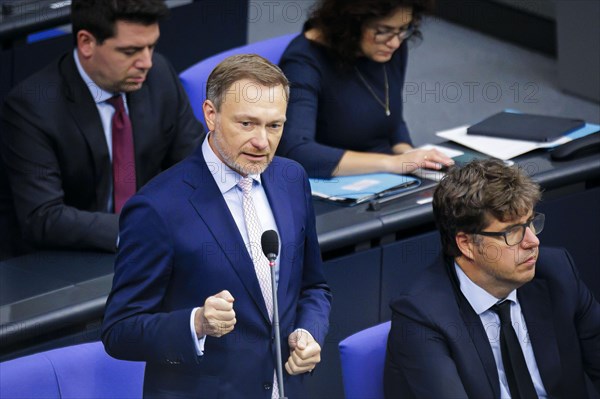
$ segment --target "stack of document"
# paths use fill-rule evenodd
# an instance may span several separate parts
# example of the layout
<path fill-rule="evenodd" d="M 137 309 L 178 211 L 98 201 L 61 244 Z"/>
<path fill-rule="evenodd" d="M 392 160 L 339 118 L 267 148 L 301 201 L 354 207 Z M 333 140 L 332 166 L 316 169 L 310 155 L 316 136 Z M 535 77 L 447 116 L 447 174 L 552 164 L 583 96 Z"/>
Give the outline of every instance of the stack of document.
<path fill-rule="evenodd" d="M 487 118 L 482 121 L 471 126 L 467 130 L 467 134 L 471 135 L 488 136 L 509 139 L 523 140 L 537 142 L 549 142 L 560 138 L 581 128 L 585 125 L 584 121 L 580 119 L 569 118 L 504 111 Z"/>
<path fill-rule="evenodd" d="M 471 134 L 466 133 L 470 126 L 466 125 L 443 131 L 437 132 L 436 135 L 443 138 L 457 143 L 480 152 L 503 160 L 507 160 L 531 151 L 536 149 L 545 148 L 552 148 L 576 139 L 592 134 L 600 129 L 600 125 L 585 123 L 583 126 L 565 134 L 565 135 L 550 141 L 533 141 L 508 138 L 502 138 Z"/>
<path fill-rule="evenodd" d="M 418 187 L 421 183 L 418 178 L 410 176 L 385 173 L 370 174 L 336 177 L 329 179 L 310 179 L 312 194 L 315 197 L 346 205 L 354 205 L 398 194 Z"/>

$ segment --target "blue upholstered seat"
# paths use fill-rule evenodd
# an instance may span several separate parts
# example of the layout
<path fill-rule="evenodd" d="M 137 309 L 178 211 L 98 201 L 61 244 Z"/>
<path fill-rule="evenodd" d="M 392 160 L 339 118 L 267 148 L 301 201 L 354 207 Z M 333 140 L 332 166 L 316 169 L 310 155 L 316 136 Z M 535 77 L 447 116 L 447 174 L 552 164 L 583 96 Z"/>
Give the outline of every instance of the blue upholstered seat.
<path fill-rule="evenodd" d="M 233 55 L 248 53 L 258 54 L 276 64 L 278 63 L 284 51 L 289 43 L 297 34 L 289 34 L 231 49 L 227 51 L 220 53 L 199 62 L 187 69 L 180 74 L 180 79 L 184 88 L 187 93 L 195 115 L 204 125 L 204 119 L 202 109 L 202 105 L 206 97 L 206 83 L 209 75 L 216 65 L 226 58 Z"/>
<path fill-rule="evenodd" d="M 20 399 L 34 399 L 38 398 L 51 399 L 57 398 L 98 399 L 111 399 L 142 398 L 142 393 L 145 363 L 124 361 L 111 358 L 104 350 L 102 343 L 95 342 L 65 347 L 35 354 L 0 363 L 0 398 Z"/>
<path fill-rule="evenodd" d="M 345 395 L 347 399 L 355 398 L 366 399 L 384 399 L 383 382 L 383 374 L 388 334 L 391 326 L 391 322 L 386 322 L 358 332 L 340 342 L 339 345 Z"/>

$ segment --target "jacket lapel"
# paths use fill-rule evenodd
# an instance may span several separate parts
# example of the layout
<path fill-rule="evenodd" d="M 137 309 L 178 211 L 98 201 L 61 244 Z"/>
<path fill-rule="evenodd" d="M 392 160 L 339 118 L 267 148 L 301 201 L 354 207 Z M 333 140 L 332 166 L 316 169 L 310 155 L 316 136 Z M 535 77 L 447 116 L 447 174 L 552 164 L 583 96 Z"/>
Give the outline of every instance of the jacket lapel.
<path fill-rule="evenodd" d="M 486 333 L 484 329 L 480 318 L 475 312 L 460 290 L 459 280 L 454 267 L 454 261 L 446 261 L 447 271 L 451 280 L 461 316 L 477 352 L 486 374 L 488 382 L 491 387 L 495 397 L 500 397 L 500 392 L 499 377 L 493 353 Z"/>
<path fill-rule="evenodd" d="M 270 322 L 265 304 L 252 261 L 237 226 L 221 193 L 211 174 L 202 154 L 202 145 L 200 145 L 191 157 L 191 163 L 184 180 L 195 189 L 189 201 L 212 235 L 215 241 L 234 270 L 266 321 Z"/>
<path fill-rule="evenodd" d="M 127 103 L 130 119 L 132 124 L 132 128 L 134 144 L 137 189 L 139 189 L 141 184 L 145 179 L 142 171 L 144 164 L 141 154 L 148 153 L 152 152 L 144 149 L 150 142 L 156 142 L 153 140 L 153 133 L 156 129 L 157 118 L 147 113 L 154 108 L 150 105 L 150 98 L 147 85 L 143 85 L 140 89 L 134 92 L 127 94 Z"/>
<path fill-rule="evenodd" d="M 292 264 L 285 259 L 295 259 L 296 254 L 289 254 L 286 252 L 296 250 L 294 236 L 295 238 L 292 210 L 294 205 L 289 203 L 290 198 L 282 179 L 272 178 L 272 176 L 278 176 L 277 172 L 278 168 L 278 161 L 274 160 L 268 168 L 272 169 L 262 176 L 261 180 L 269 202 L 279 233 L 281 250 L 279 256 L 279 277 L 277 290 L 278 302 L 282 304 L 285 299 L 288 287 Z M 267 178 L 266 174 L 271 176 Z"/>
<path fill-rule="evenodd" d="M 112 179 L 112 170 L 105 136 L 96 104 L 87 86 L 81 77 L 75 63 L 72 52 L 69 52 L 60 63 L 60 69 L 64 82 L 64 89 L 67 100 L 67 107 L 78 128 L 88 145 L 89 149 L 88 154 L 92 157 L 96 182 L 96 200 L 100 207 L 107 203 Z M 82 153 L 74 156 L 84 156 Z"/>
<path fill-rule="evenodd" d="M 550 397 L 563 397 L 568 392 L 561 392 L 560 382 L 562 373 L 561 365 L 553 319 L 552 309 L 550 297 L 546 283 L 542 279 L 534 279 L 517 290 L 518 297 L 527 326 L 529 337 L 533 350 L 538 368 L 545 388 Z"/>

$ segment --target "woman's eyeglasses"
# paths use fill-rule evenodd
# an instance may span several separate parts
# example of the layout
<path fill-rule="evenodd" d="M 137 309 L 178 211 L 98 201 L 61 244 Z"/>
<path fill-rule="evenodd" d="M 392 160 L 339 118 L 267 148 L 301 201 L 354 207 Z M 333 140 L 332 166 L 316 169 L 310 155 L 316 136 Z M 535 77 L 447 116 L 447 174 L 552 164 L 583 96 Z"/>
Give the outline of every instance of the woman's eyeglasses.
<path fill-rule="evenodd" d="M 375 43 L 382 44 L 387 43 L 395 37 L 399 37 L 400 42 L 409 38 L 414 34 L 416 30 L 415 26 L 411 23 L 397 31 L 378 28 L 375 28 L 375 32 L 374 39 Z"/>

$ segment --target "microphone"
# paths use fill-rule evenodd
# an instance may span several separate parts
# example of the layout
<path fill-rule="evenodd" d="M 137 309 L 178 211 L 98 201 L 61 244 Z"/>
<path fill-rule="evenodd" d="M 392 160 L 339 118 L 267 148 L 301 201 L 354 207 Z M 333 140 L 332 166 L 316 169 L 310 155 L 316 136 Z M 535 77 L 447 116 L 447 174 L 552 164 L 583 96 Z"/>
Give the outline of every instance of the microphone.
<path fill-rule="evenodd" d="M 278 256 L 279 250 L 279 238 L 277 232 L 273 230 L 266 230 L 261 237 L 261 246 L 264 254 L 269 261 L 271 273 L 273 307 L 273 324 L 275 332 L 276 356 L 276 362 L 277 378 L 279 389 L 279 396 L 281 399 L 285 399 L 282 369 L 283 369 L 281 355 L 281 341 L 279 323 L 279 318 L 277 292 L 277 287 L 275 273 L 275 262 Z"/>
<path fill-rule="evenodd" d="M 279 239 L 277 233 L 273 230 L 268 230 L 263 233 L 261 237 L 261 243 L 262 249 L 264 254 L 267 258 L 269 260 L 270 266 L 274 266 L 274 263 L 278 256 L 279 246 Z"/>

